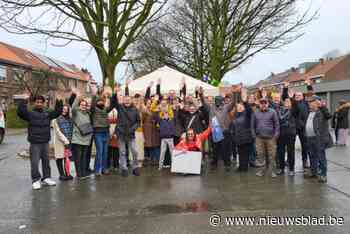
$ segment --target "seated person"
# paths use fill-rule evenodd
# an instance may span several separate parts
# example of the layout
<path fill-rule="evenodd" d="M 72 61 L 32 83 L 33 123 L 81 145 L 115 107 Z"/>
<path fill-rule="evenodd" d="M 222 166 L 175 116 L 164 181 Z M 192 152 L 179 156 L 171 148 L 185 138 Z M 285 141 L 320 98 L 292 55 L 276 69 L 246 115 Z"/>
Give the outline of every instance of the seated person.
<path fill-rule="evenodd" d="M 189 151 L 202 151 L 202 144 L 209 136 L 211 132 L 211 127 L 210 127 L 206 129 L 206 130 L 199 134 L 195 134 L 194 130 L 190 128 L 186 133 L 186 135 L 175 148 L 176 150 Z"/>

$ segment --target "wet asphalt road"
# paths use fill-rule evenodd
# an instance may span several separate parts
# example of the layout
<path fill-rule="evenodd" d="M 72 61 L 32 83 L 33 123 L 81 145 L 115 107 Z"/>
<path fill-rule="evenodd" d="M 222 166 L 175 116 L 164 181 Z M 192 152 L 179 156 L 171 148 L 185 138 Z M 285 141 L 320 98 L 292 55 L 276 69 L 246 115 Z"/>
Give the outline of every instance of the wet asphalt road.
<path fill-rule="evenodd" d="M 241 174 L 234 172 L 226 173 L 221 169 L 215 173 L 208 172 L 201 176 L 185 176 L 173 175 L 166 171 L 159 172 L 155 169 L 147 168 L 142 170 L 142 176 L 138 178 L 131 176 L 125 179 L 116 174 L 95 179 L 94 178 L 83 181 L 58 182 L 56 187 L 44 188 L 39 191 L 32 191 L 30 178 L 29 161 L 17 158 L 15 153 L 27 146 L 25 135 L 9 136 L 0 148 L 0 233 L 279 233 L 350 233 L 350 150 L 343 148 L 334 148 L 328 151 L 329 166 L 329 181 L 327 185 L 323 185 L 313 180 L 305 180 L 302 175 L 299 152 L 297 156 L 297 175 L 293 178 L 286 176 L 276 178 L 257 178 L 252 171 L 246 174 Z M 303 215 L 344 217 L 344 225 L 329 226 L 274 226 L 270 225 L 260 226 L 254 225 L 228 226 L 223 223 L 226 216 L 281 216 L 296 217 Z M 209 217 L 215 213 L 221 216 L 221 222 L 217 228 L 209 225 Z M 57 170 L 53 160 L 51 164 L 53 178 L 57 178 Z"/>

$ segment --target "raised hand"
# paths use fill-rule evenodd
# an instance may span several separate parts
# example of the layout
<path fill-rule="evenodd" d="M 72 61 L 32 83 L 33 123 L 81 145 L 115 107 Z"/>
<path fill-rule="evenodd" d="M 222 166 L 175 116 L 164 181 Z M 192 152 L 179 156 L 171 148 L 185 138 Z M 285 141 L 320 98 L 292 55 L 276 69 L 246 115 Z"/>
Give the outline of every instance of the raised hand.
<path fill-rule="evenodd" d="M 202 95 L 204 94 L 204 90 L 203 87 L 199 87 L 199 94 Z"/>

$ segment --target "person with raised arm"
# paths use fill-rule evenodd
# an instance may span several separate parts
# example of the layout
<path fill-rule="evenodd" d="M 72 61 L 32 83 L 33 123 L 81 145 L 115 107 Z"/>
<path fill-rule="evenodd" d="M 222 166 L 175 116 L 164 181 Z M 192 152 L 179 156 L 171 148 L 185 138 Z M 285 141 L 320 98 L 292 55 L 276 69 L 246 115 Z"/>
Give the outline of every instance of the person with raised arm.
<path fill-rule="evenodd" d="M 157 111 L 152 111 L 152 102 L 156 100 L 152 100 L 151 93 L 151 89 L 154 84 L 153 80 L 148 86 L 146 90 L 145 99 L 145 105 L 142 111 L 142 119 L 144 139 L 145 155 L 145 162 L 146 162 L 152 165 L 158 165 L 159 158 L 160 154 L 160 143 L 159 128 L 157 125 L 155 116 L 159 115 Z"/>
<path fill-rule="evenodd" d="M 254 114 L 255 121 L 256 144 L 257 156 L 256 163 L 258 167 L 256 175 L 260 177 L 265 175 L 266 171 L 270 173 L 273 178 L 277 176 L 276 173 L 276 149 L 277 147 L 276 142 L 279 136 L 280 129 L 278 116 L 275 110 L 269 107 L 269 102 L 267 98 L 267 94 L 265 90 L 262 91 L 262 97 L 259 101 L 259 108 Z"/>
<path fill-rule="evenodd" d="M 118 112 L 118 118 L 117 122 L 116 133 L 118 137 L 120 154 L 119 159 L 119 166 L 121 170 L 121 174 L 123 177 L 127 177 L 128 173 L 127 158 L 128 152 L 126 151 L 127 145 L 132 154 L 133 158 L 131 164 L 132 172 L 135 176 L 139 176 L 140 174 L 138 159 L 138 153 L 136 149 L 135 133 L 136 129 L 140 126 L 141 122 L 139 111 L 135 108 L 129 96 L 123 96 L 123 104 L 119 103 L 118 98 L 114 99 L 116 100 L 115 106 Z M 117 84 L 114 89 L 116 96 L 120 92 L 120 88 Z"/>
<path fill-rule="evenodd" d="M 306 178 L 317 178 L 320 183 L 327 183 L 327 168 L 326 149 L 327 149 L 333 146 L 333 141 L 331 136 L 329 132 L 329 126 L 328 122 L 332 117 L 328 110 L 324 101 L 318 96 L 314 95 L 307 99 L 309 106 L 309 111 L 305 127 L 305 132 L 307 139 L 307 146 L 308 152 L 310 156 L 310 163 L 311 169 L 309 174 L 305 173 Z"/>
<path fill-rule="evenodd" d="M 92 98 L 90 111 L 91 113 L 92 122 L 94 138 L 95 143 L 96 147 L 96 154 L 94 170 L 96 176 L 100 176 L 103 174 L 109 175 L 109 170 L 107 166 L 108 154 L 109 130 L 110 124 L 108 120 L 108 113 L 114 109 L 114 104 L 116 101 L 112 99 L 116 99 L 116 96 L 114 94 L 111 98 L 111 100 L 108 100 L 109 96 L 109 93 L 104 93 L 98 96 L 97 90 L 95 86 L 91 87 Z"/>
<path fill-rule="evenodd" d="M 89 109 L 87 100 L 81 96 L 79 90 L 73 88 L 72 93 L 70 100 L 70 104 L 73 100 L 72 107 L 73 135 L 72 138 L 72 153 L 76 170 L 76 174 L 79 179 L 83 179 L 87 178 L 90 174 L 88 170 L 88 155 L 89 147 L 91 143 L 93 134 L 93 128 Z"/>
<path fill-rule="evenodd" d="M 254 142 L 255 137 L 254 124 L 254 113 L 251 107 L 247 101 L 248 97 L 247 96 L 247 90 L 243 88 L 241 90 L 241 98 L 236 104 L 233 115 L 233 120 L 231 126 L 233 134 L 234 141 L 237 146 L 238 151 L 239 165 L 237 171 L 244 172 L 248 171 L 249 158 L 251 149 Z"/>
<path fill-rule="evenodd" d="M 295 176 L 295 143 L 297 131 L 296 122 L 299 112 L 298 114 L 299 108 L 298 110 L 296 102 L 293 98 L 295 93 L 291 90 L 288 90 L 288 93 L 283 92 L 282 96 L 283 104 L 279 110 L 280 130 L 280 135 L 278 140 L 279 150 L 277 157 L 279 157 L 279 166 L 277 174 L 282 175 L 284 174 L 285 166 L 286 165 L 285 160 L 285 153 L 287 148 L 287 158 L 289 170 L 289 176 Z M 286 87 L 289 84 L 285 84 Z"/>
<path fill-rule="evenodd" d="M 227 104 L 223 104 L 223 98 L 220 96 L 215 97 L 215 102 L 212 106 L 206 101 L 204 97 L 204 93 L 202 88 L 200 88 L 199 96 L 204 107 L 209 113 L 209 121 L 212 128 L 213 150 L 213 158 L 211 163 L 211 167 L 214 171 L 217 167 L 219 157 L 221 156 L 224 162 L 225 170 L 230 172 L 231 166 L 232 142 L 232 135 L 229 128 L 231 121 L 229 113 L 233 108 L 237 100 L 234 98 L 232 98 L 231 103 Z M 237 97 L 237 93 L 239 93 L 242 85 L 235 85 L 237 86 L 232 86 L 231 91 L 233 93 L 233 97 Z"/>
<path fill-rule="evenodd" d="M 305 169 L 309 168 L 308 158 L 307 147 L 307 141 L 305 133 L 305 127 L 308 114 L 309 110 L 308 102 L 304 99 L 307 97 L 312 95 L 313 94 L 313 90 L 312 83 L 310 79 L 305 79 L 305 83 L 307 87 L 307 91 L 306 93 L 300 92 L 295 92 L 294 95 L 293 99 L 295 100 L 296 108 L 297 108 L 296 125 L 297 134 L 296 135 L 299 139 L 301 144 L 302 156 L 302 160 L 303 168 Z M 289 82 L 285 82 L 284 85 L 283 91 L 283 95 L 281 96 L 288 97 L 289 86 Z"/>
<path fill-rule="evenodd" d="M 51 120 L 55 119 L 60 116 L 63 106 L 63 102 L 60 100 L 56 100 L 55 110 L 45 110 L 45 97 L 40 95 L 34 97 L 34 105 L 32 110 L 28 110 L 28 103 L 29 95 L 25 94 L 24 96 L 24 100 L 21 100 L 18 106 L 17 111 L 18 116 L 22 119 L 28 122 L 28 136 L 27 138 L 30 144 L 29 154 L 30 154 L 31 177 L 32 181 L 32 188 L 35 190 L 41 189 L 42 185 L 55 186 L 56 182 L 51 179 L 51 171 L 49 157 L 49 144 L 51 137 Z M 39 163 L 41 159 L 42 171 L 43 175 L 40 174 L 39 167 Z"/>

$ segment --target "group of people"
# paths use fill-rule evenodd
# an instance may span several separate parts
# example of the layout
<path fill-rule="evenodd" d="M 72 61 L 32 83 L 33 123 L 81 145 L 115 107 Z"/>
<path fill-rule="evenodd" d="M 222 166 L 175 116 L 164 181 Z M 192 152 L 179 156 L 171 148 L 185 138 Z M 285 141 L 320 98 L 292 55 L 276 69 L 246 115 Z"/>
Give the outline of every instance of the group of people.
<path fill-rule="evenodd" d="M 42 185 L 56 185 L 55 181 L 51 179 L 49 157 L 50 127 L 53 126 L 53 136 L 54 154 L 61 181 L 73 179 L 70 168 L 74 165 L 78 179 L 84 179 L 93 174 L 97 177 L 110 174 L 113 169 L 117 169 L 124 178 L 129 175 L 129 166 L 133 175 L 140 176 L 140 166 L 157 166 L 160 171 L 167 166 L 165 162 L 166 155 L 172 156 L 174 149 L 182 151 L 202 151 L 204 162 L 210 161 L 211 170 L 217 170 L 219 159 L 223 160 L 225 169 L 228 173 L 232 168 L 232 164 L 237 163 L 237 171 L 246 172 L 250 168 L 256 168 L 256 176 L 268 175 L 274 178 L 284 174 L 287 167 L 289 176 L 295 176 L 295 148 L 296 136 L 300 139 L 302 151 L 302 163 L 305 170 L 305 177 L 316 178 L 324 184 L 327 180 L 327 170 L 326 149 L 333 145 L 328 123 L 333 116 L 333 126 L 339 134 L 338 145 L 345 145 L 348 125 L 343 126 L 346 111 L 350 108 L 350 104 L 345 102 L 340 104 L 334 116 L 331 115 L 324 100 L 314 94 L 310 79 L 306 81 L 308 93 L 296 92 L 289 88 L 289 83 L 284 83 L 281 92 L 270 93 L 261 88 L 256 93 L 249 93 L 241 84 L 232 86 L 230 93 L 225 96 L 207 96 L 200 86 L 194 94 L 187 94 L 186 85 L 184 81 L 178 96 L 174 89 L 162 95 L 160 80 L 156 85 L 156 94 L 151 94 L 152 81 L 143 93 L 130 96 L 127 81 L 123 95 L 120 87 L 116 85 L 113 90 L 107 86 L 100 90 L 91 86 L 91 97 L 83 97 L 78 90 L 73 90 L 66 103 L 58 99 L 54 110 L 46 110 L 45 105 L 45 98 L 41 96 L 34 97 L 34 104 L 32 111 L 28 109 L 26 99 L 18 104 L 18 115 L 28 122 L 28 140 L 30 144 L 30 153 L 32 184 L 33 189 L 40 189 Z M 96 152 L 93 169 L 89 168 L 93 147 Z M 39 160 L 42 160 L 42 176 L 39 171 Z"/>

